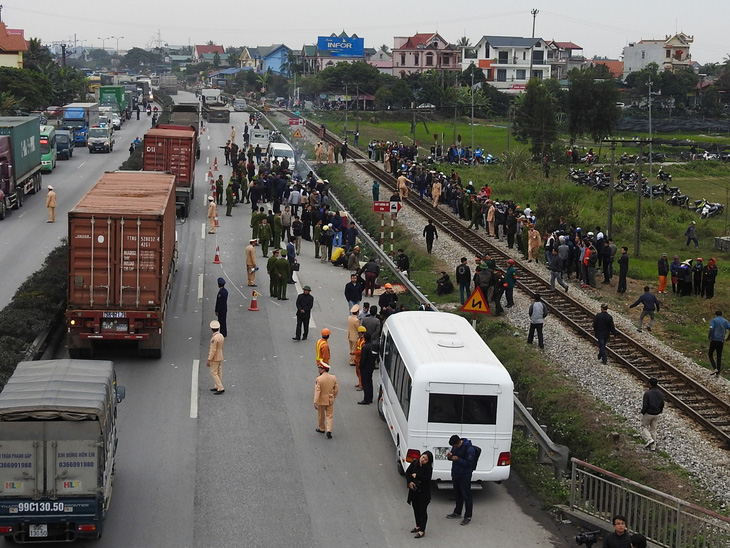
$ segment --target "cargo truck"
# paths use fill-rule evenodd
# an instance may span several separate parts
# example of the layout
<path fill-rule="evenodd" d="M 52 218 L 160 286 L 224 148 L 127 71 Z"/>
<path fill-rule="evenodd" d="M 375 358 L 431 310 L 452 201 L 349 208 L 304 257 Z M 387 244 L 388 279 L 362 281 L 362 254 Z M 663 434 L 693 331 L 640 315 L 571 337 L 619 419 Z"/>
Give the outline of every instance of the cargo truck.
<path fill-rule="evenodd" d="M 124 387 L 117 385 L 113 362 L 64 359 L 20 362 L 0 394 L 0 487 L 0 532 L 8 541 L 22 543 L 70 542 L 79 539 L 96 539 L 102 536 L 104 519 L 108 511 L 112 493 L 117 445 L 117 406 L 125 396 Z"/>
<path fill-rule="evenodd" d="M 109 124 L 104 127 L 98 126 L 89 128 L 87 143 L 89 153 L 100 152 L 98 151 L 109 153 L 113 151 L 113 147 L 115 143 L 112 132 L 112 128 Z"/>
<path fill-rule="evenodd" d="M 178 79 L 176 75 L 171 75 L 161 75 L 159 79 L 159 89 L 163 92 L 169 95 L 176 95 L 178 92 Z"/>
<path fill-rule="evenodd" d="M 178 210 L 182 217 L 187 217 L 190 210 L 190 205 L 194 197 L 195 156 L 196 152 L 196 135 L 193 127 L 159 125 L 144 134 L 142 170 L 171 173 L 177 176 L 176 185 L 176 202 Z"/>
<path fill-rule="evenodd" d="M 37 117 L 0 117 L 0 220 L 4 219 L 8 210 L 22 207 L 25 194 L 36 193 L 41 189 L 42 176 L 41 171 L 41 159 L 40 128 Z"/>
<path fill-rule="evenodd" d="M 112 86 L 101 86 L 99 89 L 99 101 L 101 106 L 111 106 L 119 117 L 120 121 L 120 127 L 126 118 L 127 101 L 125 93 L 125 87 L 121 85 L 116 85 Z"/>
<path fill-rule="evenodd" d="M 70 131 L 66 130 L 56 130 L 57 154 L 58 159 L 66 160 L 70 159 L 73 155 L 75 144 L 73 137 Z"/>
<path fill-rule="evenodd" d="M 74 137 L 76 145 L 86 146 L 87 140 L 88 129 L 99 124 L 99 103 L 72 103 L 63 107 L 62 129 L 72 130 L 74 133 Z"/>
<path fill-rule="evenodd" d="M 191 127 L 195 130 L 196 138 L 196 160 L 200 158 L 200 132 L 201 124 L 200 107 L 199 103 L 181 103 L 174 104 L 162 111 L 159 120 L 159 125 L 184 126 Z"/>
<path fill-rule="evenodd" d="M 92 355 L 96 344 L 113 341 L 136 344 L 140 356 L 161 357 L 164 339 L 164 326 L 177 260 L 175 190 L 175 175 L 151 172 L 118 171 L 105 173 L 100 179 L 68 214 L 69 230 L 68 234 L 69 246 L 68 293 L 66 314 L 67 346 L 71 356 Z"/>

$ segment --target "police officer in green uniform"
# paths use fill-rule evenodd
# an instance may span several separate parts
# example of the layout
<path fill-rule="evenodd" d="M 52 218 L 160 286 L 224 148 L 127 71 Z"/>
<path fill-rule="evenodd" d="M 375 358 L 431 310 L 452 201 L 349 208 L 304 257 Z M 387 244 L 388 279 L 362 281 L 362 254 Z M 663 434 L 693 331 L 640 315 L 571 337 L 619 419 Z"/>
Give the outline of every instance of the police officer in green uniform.
<path fill-rule="evenodd" d="M 281 212 L 278 212 L 273 218 L 273 222 L 271 226 L 272 235 L 271 246 L 277 248 L 281 245 L 282 234 L 283 230 L 283 226 Z"/>
<path fill-rule="evenodd" d="M 217 179 L 215 184 L 216 188 L 216 205 L 222 205 L 224 188 L 223 185 L 223 175 L 219 175 L 218 179 Z"/>
<path fill-rule="evenodd" d="M 226 195 L 226 216 L 232 216 L 232 208 L 234 204 L 233 185 L 233 181 L 229 180 L 228 184 L 225 191 Z"/>
<path fill-rule="evenodd" d="M 269 275 L 270 285 L 269 283 L 270 293 L 270 297 L 278 297 L 280 293 L 277 275 L 275 266 L 279 258 L 279 249 L 275 248 L 272 253 L 272 256 L 268 259 L 266 268 Z"/>
<path fill-rule="evenodd" d="M 277 278 L 278 288 L 279 292 L 277 296 L 279 300 L 287 300 L 287 283 L 290 278 L 290 264 L 285 255 L 285 251 L 281 252 L 279 257 L 274 265 L 274 272 Z"/>
<path fill-rule="evenodd" d="M 322 227 L 322 221 L 318 221 L 313 228 L 313 238 L 315 253 L 315 258 L 320 258 L 320 249 L 319 240 L 321 235 Z"/>
<path fill-rule="evenodd" d="M 265 216 L 263 206 L 256 212 L 252 213 L 251 217 L 250 226 L 252 229 L 252 239 L 259 239 L 259 226 L 262 220 Z"/>
<path fill-rule="evenodd" d="M 261 222 L 258 228 L 258 236 L 262 249 L 263 257 L 267 257 L 271 238 L 271 228 L 268 223 L 265 215 L 262 214 Z"/>

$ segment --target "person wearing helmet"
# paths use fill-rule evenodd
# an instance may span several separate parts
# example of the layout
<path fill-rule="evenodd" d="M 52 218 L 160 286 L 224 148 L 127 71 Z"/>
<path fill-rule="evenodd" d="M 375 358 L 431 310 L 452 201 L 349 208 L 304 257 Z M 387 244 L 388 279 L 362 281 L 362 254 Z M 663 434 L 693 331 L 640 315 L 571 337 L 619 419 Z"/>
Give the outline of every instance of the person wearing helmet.
<path fill-rule="evenodd" d="M 398 303 L 398 296 L 394 292 L 392 284 L 386 283 L 384 286 L 384 293 L 380 295 L 379 299 L 378 304 L 381 310 L 389 307 L 391 303 Z"/>
<path fill-rule="evenodd" d="M 324 362 L 325 364 L 329 364 L 331 355 L 328 340 L 330 336 L 331 332 L 328 328 L 324 328 L 321 332 L 321 337 L 318 341 L 316 345 L 316 363 Z"/>
<path fill-rule="evenodd" d="M 355 355 L 357 342 L 359 337 L 358 332 L 358 328 L 360 324 L 359 316 L 360 308 L 359 304 L 354 304 L 350 310 L 350 314 L 347 320 L 347 338 L 349 345 L 349 366 L 356 366 L 356 359 Z"/>
<path fill-rule="evenodd" d="M 355 388 L 359 391 L 363 391 L 363 386 L 360 367 L 361 362 L 362 350 L 363 346 L 365 343 L 364 335 L 366 334 L 367 330 L 364 326 L 360 325 L 357 329 L 358 338 L 356 342 L 355 349 L 355 359 L 356 375 L 358 379 L 358 383 Z"/>
<path fill-rule="evenodd" d="M 326 433 L 328 439 L 332 439 L 333 405 L 338 393 L 338 389 L 337 378 L 329 372 L 330 368 L 329 364 L 321 360 L 317 362 L 318 376 L 315 381 L 314 403 L 314 407 L 318 412 L 318 426 L 316 430 L 319 433 Z"/>

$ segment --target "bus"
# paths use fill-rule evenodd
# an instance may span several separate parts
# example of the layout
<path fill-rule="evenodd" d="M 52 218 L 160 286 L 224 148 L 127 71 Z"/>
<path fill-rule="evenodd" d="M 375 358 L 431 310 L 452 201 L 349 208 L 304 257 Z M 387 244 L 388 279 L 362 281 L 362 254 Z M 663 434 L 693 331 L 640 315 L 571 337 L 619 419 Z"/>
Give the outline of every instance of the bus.
<path fill-rule="evenodd" d="M 41 171 L 50 173 L 55 169 L 57 161 L 57 145 L 55 127 L 48 125 L 40 125 L 40 132 L 41 164 Z"/>
<path fill-rule="evenodd" d="M 465 318 L 454 314 L 426 311 L 406 311 L 389 316 L 384 324 L 379 347 L 380 354 L 378 409 L 380 416 L 388 425 L 395 445 L 399 472 L 403 474 L 409 463 L 418 458 L 423 451 L 429 450 L 434 454 L 433 479 L 437 484 L 451 481 L 451 462 L 445 459 L 450 448 L 448 440 L 454 434 L 467 438 L 482 450 L 472 477 L 472 482 L 493 481 L 498 482 L 509 478 L 511 463 L 511 444 L 513 424 L 513 381 L 505 368 Z"/>

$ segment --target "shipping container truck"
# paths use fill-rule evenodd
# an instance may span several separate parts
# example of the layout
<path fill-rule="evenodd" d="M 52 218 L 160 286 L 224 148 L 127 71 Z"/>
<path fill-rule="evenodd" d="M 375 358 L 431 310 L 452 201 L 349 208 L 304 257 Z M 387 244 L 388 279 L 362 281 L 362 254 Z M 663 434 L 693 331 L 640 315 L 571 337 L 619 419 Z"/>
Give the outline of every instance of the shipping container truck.
<path fill-rule="evenodd" d="M 41 170 L 41 159 L 40 128 L 37 117 L 0 117 L 0 220 L 4 219 L 8 210 L 22 207 L 25 195 L 38 192 L 41 188 L 42 179 Z"/>
<path fill-rule="evenodd" d="M 0 394 L 0 526 L 0 532 L 9 542 L 26 543 L 70 542 L 79 539 L 96 539 L 102 536 L 104 519 L 108 511 L 112 493 L 117 445 L 117 407 L 125 395 L 124 387 L 117 385 L 113 362 L 107 361 L 62 359 L 20 362 Z"/>
<path fill-rule="evenodd" d="M 95 344 L 114 341 L 137 344 L 139 355 L 160 358 L 163 346 L 165 322 L 177 260 L 175 189 L 176 175 L 143 171 L 106 172 L 100 179 L 68 214 L 69 230 L 68 234 L 69 246 L 68 293 L 66 315 L 67 345 L 70 356 L 93 355 Z"/>
<path fill-rule="evenodd" d="M 113 86 L 101 86 L 99 89 L 99 101 L 101 106 L 111 106 L 118 115 L 120 120 L 120 126 L 126 119 L 127 100 L 125 94 L 125 87 L 121 85 L 115 85 Z"/>
<path fill-rule="evenodd" d="M 230 123 L 230 110 L 228 106 L 210 106 L 207 118 L 209 123 Z"/>
<path fill-rule="evenodd" d="M 63 107 L 63 112 L 62 129 L 72 130 L 74 134 L 75 143 L 82 146 L 86 146 L 88 130 L 91 127 L 99 124 L 99 103 L 72 103 Z"/>
<path fill-rule="evenodd" d="M 193 127 L 159 125 L 144 134 L 143 149 L 143 170 L 171 173 L 177 176 L 176 185 L 176 202 L 178 210 L 182 217 L 187 217 L 190 210 L 190 205 L 194 197 L 195 158 L 196 150 L 196 135 Z"/>
<path fill-rule="evenodd" d="M 163 110 L 158 121 L 160 125 L 183 126 L 191 127 L 195 130 L 196 136 L 196 160 L 200 158 L 200 130 L 201 126 L 200 103 L 180 103 L 174 104 Z"/>

